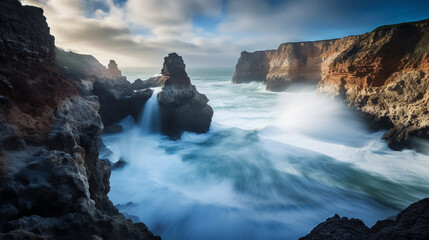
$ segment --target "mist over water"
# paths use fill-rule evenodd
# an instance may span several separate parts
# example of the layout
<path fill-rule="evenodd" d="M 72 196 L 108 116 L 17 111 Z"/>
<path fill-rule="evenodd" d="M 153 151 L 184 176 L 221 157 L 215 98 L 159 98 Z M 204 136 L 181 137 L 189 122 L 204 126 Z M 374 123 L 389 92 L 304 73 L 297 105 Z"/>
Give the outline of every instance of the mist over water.
<path fill-rule="evenodd" d="M 384 132 L 369 133 L 361 119 L 343 105 L 315 93 L 315 89 L 297 87 L 290 92 L 278 93 L 266 92 L 262 84 L 255 83 L 239 85 L 230 84 L 233 70 L 211 69 L 189 69 L 188 73 L 199 92 L 206 94 L 214 111 L 211 130 L 206 134 L 185 133 L 180 141 L 171 141 L 166 137 L 144 131 L 147 121 L 142 120 L 141 125 L 134 125 L 132 119 L 122 121 L 124 133 L 102 136 L 103 140 L 113 154 L 107 155 L 113 162 L 121 158 L 129 163 L 123 168 L 112 172 L 110 198 L 125 215 L 136 217 L 164 239 L 296 239 L 306 234 L 319 223 L 335 214 L 362 219 L 369 227 L 377 221 L 393 215 L 411 203 L 429 195 L 429 157 L 411 150 L 397 152 L 390 150 L 380 138 Z M 158 73 L 160 69 L 124 69 L 124 74 L 132 81 L 139 77 L 144 79 Z M 145 107 L 142 119 L 153 119 L 154 110 L 149 111 L 150 106 L 156 108 L 156 98 L 151 98 Z"/>

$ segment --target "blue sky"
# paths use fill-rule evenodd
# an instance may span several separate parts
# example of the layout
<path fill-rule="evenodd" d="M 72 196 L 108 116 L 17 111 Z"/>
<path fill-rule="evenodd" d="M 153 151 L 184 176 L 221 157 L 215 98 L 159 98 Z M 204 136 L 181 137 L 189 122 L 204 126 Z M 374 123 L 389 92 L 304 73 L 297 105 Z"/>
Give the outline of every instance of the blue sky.
<path fill-rule="evenodd" d="M 234 66 L 242 50 L 252 51 L 277 48 L 281 43 L 293 41 L 306 41 L 336 38 L 368 32 L 378 26 L 383 25 L 429 18 L 429 1 L 417 0 L 406 1 L 388 0 L 364 0 L 356 1 L 334 0 L 130 0 L 23 0 L 24 4 L 43 6 L 52 33 L 56 38 L 56 46 L 82 53 L 92 54 L 104 64 L 110 59 L 115 59 L 121 67 L 134 66 L 158 67 L 161 63 L 164 56 L 173 51 L 182 55 L 188 66 L 199 67 Z"/>

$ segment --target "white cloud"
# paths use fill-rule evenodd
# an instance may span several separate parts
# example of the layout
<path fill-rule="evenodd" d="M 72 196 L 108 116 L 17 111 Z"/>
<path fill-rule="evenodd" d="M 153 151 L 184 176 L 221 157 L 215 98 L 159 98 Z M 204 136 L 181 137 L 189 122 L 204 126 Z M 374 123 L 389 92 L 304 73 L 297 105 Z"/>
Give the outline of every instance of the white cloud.
<path fill-rule="evenodd" d="M 181 54 L 188 66 L 204 66 L 213 64 L 233 67 L 242 50 L 272 49 L 284 42 L 322 39 L 340 37 L 351 34 L 357 34 L 370 30 L 378 25 L 393 23 L 408 20 L 417 20 L 423 16 L 428 17 L 429 5 L 423 0 L 408 1 L 372 0 L 350 1 L 332 0 L 218 0 L 129 0 L 123 4 L 114 4 L 114 0 L 23 0 L 24 4 L 43 6 L 52 33 L 56 38 L 57 46 L 82 53 L 92 54 L 104 64 L 110 59 L 116 59 L 120 66 L 152 66 L 159 67 L 164 55 L 174 51 Z M 218 28 L 206 29 L 204 23 L 194 24 L 195 17 L 213 18 L 218 20 Z M 410 19 L 410 11 L 414 19 Z"/>

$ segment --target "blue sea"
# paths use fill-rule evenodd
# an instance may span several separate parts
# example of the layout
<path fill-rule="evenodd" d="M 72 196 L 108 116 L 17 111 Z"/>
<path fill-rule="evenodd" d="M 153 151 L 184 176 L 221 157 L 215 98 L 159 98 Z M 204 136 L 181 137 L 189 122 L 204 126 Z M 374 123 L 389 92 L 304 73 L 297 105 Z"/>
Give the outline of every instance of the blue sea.
<path fill-rule="evenodd" d="M 385 131 L 369 132 L 363 120 L 344 105 L 328 97 L 317 94 L 315 88 L 296 86 L 283 93 L 268 92 L 262 83 L 253 83 L 237 85 L 231 84 L 234 69 L 186 69 L 192 82 L 200 93 L 205 94 L 214 110 L 214 114 L 210 131 L 205 134 L 185 133 L 180 140 L 174 141 L 147 130 L 148 120 L 135 124 L 130 117 L 121 121 L 125 132 L 101 136 L 111 152 L 103 151 L 100 157 L 107 157 L 113 162 L 123 159 L 128 163 L 124 168 L 113 171 L 110 179 L 111 187 L 109 197 L 128 218 L 145 223 L 151 231 L 167 240 L 182 239 L 226 240 L 231 239 L 297 239 L 309 233 L 314 226 L 335 214 L 363 220 L 370 227 L 378 220 L 393 216 L 411 203 L 429 196 L 429 156 L 411 150 L 391 151 L 381 137 Z M 160 69 L 140 68 L 123 69 L 123 73 L 131 82 L 138 78 L 145 79 L 160 74 Z M 143 115 L 156 114 L 156 98 L 146 104 Z M 142 116 L 142 119 L 157 119 L 149 116 Z"/>

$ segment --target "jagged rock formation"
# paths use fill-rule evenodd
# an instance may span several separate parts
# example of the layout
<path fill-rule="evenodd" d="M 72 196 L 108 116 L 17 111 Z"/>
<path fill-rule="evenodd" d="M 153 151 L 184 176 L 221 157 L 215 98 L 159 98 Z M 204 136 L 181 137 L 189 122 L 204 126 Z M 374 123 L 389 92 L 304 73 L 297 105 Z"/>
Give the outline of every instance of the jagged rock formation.
<path fill-rule="evenodd" d="M 114 60 L 110 60 L 109 64 L 108 65 L 108 71 L 110 75 L 114 78 L 117 78 L 122 77 L 122 73 L 121 72 L 118 68 L 118 66 Z"/>
<path fill-rule="evenodd" d="M 59 73 L 55 61 L 54 39 L 50 33 L 41 9 L 32 7 L 23 7 L 18 0 L 1 0 L 0 5 L 0 85 L 1 100 L 0 106 L 0 239 L 7 239 L 113 239 L 156 239 L 143 223 L 134 224 L 119 213 L 107 196 L 110 188 L 109 184 L 110 170 L 108 163 L 99 160 L 97 143 L 103 127 L 98 111 L 100 105 L 96 96 L 80 96 L 77 82 Z"/>
<path fill-rule="evenodd" d="M 393 219 L 389 219 L 378 221 L 372 228 L 368 228 L 361 220 L 355 219 L 349 219 L 345 217 L 341 218 L 337 215 L 316 226 L 309 234 L 304 237 L 300 238 L 300 240 L 311 240 L 334 239 L 368 240 L 405 239 L 429 239 L 429 199 L 427 198 L 411 205 L 406 209 L 401 212 Z"/>
<path fill-rule="evenodd" d="M 199 93 L 191 82 L 185 70 L 185 65 L 182 58 L 175 53 L 172 53 L 165 57 L 163 67 L 161 71 L 162 75 L 161 79 L 164 84 L 162 90 L 158 95 L 161 119 L 161 132 L 173 138 L 179 138 L 184 131 L 189 131 L 199 133 L 206 133 L 209 129 L 213 112 L 212 108 L 207 104 L 209 100 L 204 94 Z"/>
<path fill-rule="evenodd" d="M 381 27 L 369 33 L 332 40 L 283 44 L 276 50 L 261 51 L 253 53 L 243 52 L 237 64 L 232 83 L 240 83 L 252 81 L 259 81 L 266 82 L 267 89 L 273 91 L 284 91 L 291 83 L 311 83 L 318 86 L 317 91 L 343 97 L 353 108 L 368 114 L 371 122 L 390 130 L 384 137 L 391 148 L 397 150 L 412 146 L 411 136 L 429 138 L 429 113 L 428 109 L 429 101 L 429 20 Z"/>
<path fill-rule="evenodd" d="M 100 108 L 99 113 L 101 117 L 103 124 L 108 128 L 117 123 L 124 118 L 129 115 L 133 116 L 137 120 L 140 116 L 141 110 L 145 103 L 150 97 L 147 90 L 144 95 L 139 91 L 135 92 L 134 90 L 142 90 L 147 86 L 138 86 L 132 84 L 123 77 L 114 60 L 111 60 L 107 69 L 92 56 L 63 51 L 58 49 L 56 55 L 61 57 L 57 59 L 57 63 L 60 67 L 61 72 L 75 80 L 79 88 L 81 95 L 87 96 L 92 95 L 98 96 L 100 104 Z"/>

